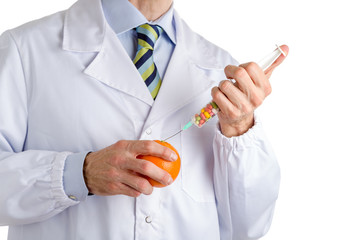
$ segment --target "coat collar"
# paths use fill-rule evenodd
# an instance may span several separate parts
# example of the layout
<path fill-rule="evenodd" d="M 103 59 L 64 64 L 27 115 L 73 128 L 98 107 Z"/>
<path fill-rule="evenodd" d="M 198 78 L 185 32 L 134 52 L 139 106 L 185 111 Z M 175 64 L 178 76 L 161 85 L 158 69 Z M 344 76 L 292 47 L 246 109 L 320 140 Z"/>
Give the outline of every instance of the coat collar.
<path fill-rule="evenodd" d="M 106 22 L 102 11 L 101 0 L 79 0 L 66 12 L 64 21 L 63 42 L 63 49 L 65 50 L 79 52 L 96 52 L 100 51 L 104 41 L 105 36 Z"/>
<path fill-rule="evenodd" d="M 174 17 L 177 43 L 173 54 L 164 77 L 162 86 L 155 102 L 152 98 L 140 75 L 118 39 L 115 33 L 107 23 L 104 16 L 101 4 L 101 0 L 79 0 L 66 12 L 64 26 L 63 49 L 68 51 L 83 52 L 98 52 L 95 58 L 83 72 L 109 86 L 125 93 L 142 101 L 152 107 L 144 126 L 146 128 L 159 120 L 181 108 L 192 101 L 201 93 L 209 89 L 212 85 L 225 77 L 222 70 L 224 66 L 213 56 L 218 55 L 218 48 L 208 43 L 198 35 L 191 31 L 174 10 Z M 215 69 L 217 74 L 206 74 Z"/>
<path fill-rule="evenodd" d="M 102 5 L 105 17 L 107 21 L 116 34 L 120 34 L 129 30 L 137 27 L 145 23 L 154 24 L 158 25 L 162 27 L 164 31 L 173 43 L 176 44 L 175 27 L 173 24 L 173 3 L 169 10 L 158 19 L 154 21 L 149 22 L 141 12 L 132 4 L 127 0 L 102 0 Z"/>

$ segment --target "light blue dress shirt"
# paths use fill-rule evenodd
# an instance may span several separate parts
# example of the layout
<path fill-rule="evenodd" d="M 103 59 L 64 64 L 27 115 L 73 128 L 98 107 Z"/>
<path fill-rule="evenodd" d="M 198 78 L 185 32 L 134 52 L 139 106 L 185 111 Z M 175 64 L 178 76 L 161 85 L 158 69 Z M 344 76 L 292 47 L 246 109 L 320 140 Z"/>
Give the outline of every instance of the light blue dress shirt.
<path fill-rule="evenodd" d="M 136 27 L 145 23 L 156 24 L 162 27 L 164 31 L 155 43 L 153 57 L 161 78 L 164 79 L 165 72 L 169 63 L 176 44 L 176 32 L 173 14 L 173 4 L 165 14 L 155 21 L 148 21 L 142 13 L 127 0 L 102 0 L 102 5 L 104 14 L 107 21 L 110 26 L 115 32 L 131 60 L 135 58 L 137 47 L 137 34 L 135 30 Z M 65 162 L 63 179 L 64 189 L 66 193 L 71 199 L 80 201 L 85 199 L 88 194 L 88 190 L 84 182 L 83 175 L 83 165 L 87 152 L 73 154 L 68 156 Z"/>

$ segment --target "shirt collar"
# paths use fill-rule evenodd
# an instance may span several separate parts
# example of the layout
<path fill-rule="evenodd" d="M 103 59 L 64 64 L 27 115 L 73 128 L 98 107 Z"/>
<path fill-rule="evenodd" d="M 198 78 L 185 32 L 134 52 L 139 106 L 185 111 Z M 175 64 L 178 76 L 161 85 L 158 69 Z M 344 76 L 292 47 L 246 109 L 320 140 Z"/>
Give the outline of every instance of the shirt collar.
<path fill-rule="evenodd" d="M 134 6 L 127 0 L 102 0 L 102 5 L 105 16 L 109 24 L 116 34 L 120 34 L 127 31 L 135 28 L 140 25 L 145 23 L 154 24 L 161 26 L 166 33 L 174 44 L 176 44 L 176 33 L 174 21 L 174 17 L 173 3 L 169 10 L 157 20 L 149 22 L 138 9 Z"/>

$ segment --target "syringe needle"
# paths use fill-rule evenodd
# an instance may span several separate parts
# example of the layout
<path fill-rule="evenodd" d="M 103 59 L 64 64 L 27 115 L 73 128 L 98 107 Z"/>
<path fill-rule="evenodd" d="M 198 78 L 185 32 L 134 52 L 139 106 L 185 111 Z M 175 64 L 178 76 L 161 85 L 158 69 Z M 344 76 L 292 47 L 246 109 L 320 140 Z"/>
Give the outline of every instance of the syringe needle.
<path fill-rule="evenodd" d="M 171 138 L 175 136 L 183 131 L 183 129 L 181 129 L 181 130 L 169 137 L 163 140 L 160 141 L 164 142 Z"/>
<path fill-rule="evenodd" d="M 192 126 L 193 124 L 193 122 L 191 121 L 187 123 L 181 130 L 169 137 L 164 140 L 161 140 L 164 142 L 180 133 L 185 130 Z"/>

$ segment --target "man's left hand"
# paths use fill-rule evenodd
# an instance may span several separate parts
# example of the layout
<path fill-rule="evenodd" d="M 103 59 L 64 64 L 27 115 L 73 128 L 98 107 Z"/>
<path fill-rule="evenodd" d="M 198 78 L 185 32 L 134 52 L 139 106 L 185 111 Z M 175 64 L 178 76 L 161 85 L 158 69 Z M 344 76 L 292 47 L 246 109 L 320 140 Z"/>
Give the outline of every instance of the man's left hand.
<path fill-rule="evenodd" d="M 253 62 L 248 63 L 238 66 L 228 65 L 225 69 L 225 74 L 228 79 L 235 79 L 235 85 L 229 80 L 225 80 L 220 83 L 219 86 L 212 89 L 212 96 L 215 103 L 219 106 L 220 110 L 218 114 L 221 132 L 227 137 L 239 136 L 248 131 L 254 124 L 254 110 L 260 106 L 264 100 L 272 91 L 269 79 L 274 69 L 282 63 L 286 56 L 281 55 L 265 72 L 260 67 L 260 66 Z M 287 46 L 284 45 L 280 48 L 287 54 L 289 50 Z"/>

